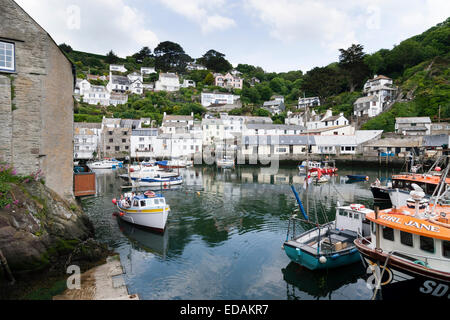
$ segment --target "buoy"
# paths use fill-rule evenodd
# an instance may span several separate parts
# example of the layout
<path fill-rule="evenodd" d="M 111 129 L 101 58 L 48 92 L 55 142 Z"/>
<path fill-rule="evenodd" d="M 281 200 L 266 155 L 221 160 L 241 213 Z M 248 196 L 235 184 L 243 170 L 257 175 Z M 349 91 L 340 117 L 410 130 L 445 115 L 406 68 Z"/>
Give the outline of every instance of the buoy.
<path fill-rule="evenodd" d="M 117 205 L 117 201 L 114 197 L 114 199 L 112 199 L 112 203 L 115 205 Z"/>
<path fill-rule="evenodd" d="M 319 258 L 319 262 L 322 264 L 325 264 L 327 261 L 326 257 L 322 256 Z"/>
<path fill-rule="evenodd" d="M 435 170 L 435 171 L 439 171 L 438 172 L 442 170 L 440 167 L 436 167 Z"/>
<path fill-rule="evenodd" d="M 199 197 L 201 193 L 199 192 L 197 192 L 197 194 Z"/>

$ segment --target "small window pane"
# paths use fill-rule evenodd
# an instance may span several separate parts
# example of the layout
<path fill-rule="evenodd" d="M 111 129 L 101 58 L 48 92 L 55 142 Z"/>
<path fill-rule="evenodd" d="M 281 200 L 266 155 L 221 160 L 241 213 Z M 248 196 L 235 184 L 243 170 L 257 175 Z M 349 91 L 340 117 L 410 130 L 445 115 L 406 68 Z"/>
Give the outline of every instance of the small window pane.
<path fill-rule="evenodd" d="M 443 257 L 448 258 L 450 258 L 450 241 L 443 241 L 442 247 Z"/>
<path fill-rule="evenodd" d="M 428 252 L 433 253 L 435 252 L 434 243 L 434 239 L 428 237 L 420 236 L 420 248 L 425 251 Z"/>
<path fill-rule="evenodd" d="M 401 239 L 401 243 L 408 246 L 413 247 L 413 235 L 410 233 L 401 231 L 400 233 Z"/>
<path fill-rule="evenodd" d="M 394 230 L 391 228 L 387 227 L 383 227 L 383 238 L 387 240 L 394 241 Z"/>

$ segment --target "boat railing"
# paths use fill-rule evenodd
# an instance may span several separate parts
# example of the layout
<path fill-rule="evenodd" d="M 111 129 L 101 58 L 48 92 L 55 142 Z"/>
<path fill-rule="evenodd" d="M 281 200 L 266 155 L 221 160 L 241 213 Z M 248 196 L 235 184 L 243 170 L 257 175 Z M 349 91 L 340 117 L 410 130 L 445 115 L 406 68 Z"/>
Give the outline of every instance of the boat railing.
<path fill-rule="evenodd" d="M 426 265 L 426 268 L 429 260 L 434 261 L 444 261 L 448 262 L 448 259 L 436 257 L 433 257 L 419 254 L 409 253 L 398 250 L 394 250 L 389 253 L 389 254 L 393 255 L 397 255 L 396 256 L 404 259 L 407 260 L 407 259 L 399 255 L 407 256 L 411 256 L 419 258 L 425 260 L 423 261 Z"/>

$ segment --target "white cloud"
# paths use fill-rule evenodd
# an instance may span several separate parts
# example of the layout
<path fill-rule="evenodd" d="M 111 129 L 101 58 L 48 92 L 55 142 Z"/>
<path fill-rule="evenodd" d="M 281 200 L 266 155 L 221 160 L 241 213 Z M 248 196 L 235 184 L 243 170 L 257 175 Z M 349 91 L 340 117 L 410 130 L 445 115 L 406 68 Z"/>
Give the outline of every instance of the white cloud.
<path fill-rule="evenodd" d="M 305 45 L 318 40 L 322 46 L 330 50 L 335 50 L 343 46 L 348 46 L 355 42 L 356 38 L 354 30 L 354 22 L 345 12 L 337 8 L 334 8 L 322 1 L 310 1 L 280 0 L 275 2 L 270 0 L 246 0 L 246 7 L 249 13 L 251 11 L 254 16 L 269 27 L 271 36 L 286 43 L 292 43 L 299 42 Z"/>
<path fill-rule="evenodd" d="M 134 53 L 144 46 L 156 47 L 159 41 L 157 35 L 146 26 L 147 17 L 136 9 L 125 4 L 123 0 L 78 0 L 74 6 L 74 0 L 48 0 L 44 1 L 26 0 L 16 0 L 20 6 L 38 22 L 54 39 L 58 44 L 64 42 L 70 45 L 76 50 L 105 54 L 111 49 L 118 55 L 123 57 Z M 77 6 L 79 10 L 79 18 L 72 16 L 77 14 Z"/>
<path fill-rule="evenodd" d="M 236 23 L 234 19 L 217 14 L 218 11 L 227 11 L 227 4 L 225 0 L 160 0 L 161 3 L 174 12 L 185 17 L 191 21 L 197 23 L 200 27 L 203 34 L 210 33 L 214 31 L 223 31 L 236 26 Z"/>

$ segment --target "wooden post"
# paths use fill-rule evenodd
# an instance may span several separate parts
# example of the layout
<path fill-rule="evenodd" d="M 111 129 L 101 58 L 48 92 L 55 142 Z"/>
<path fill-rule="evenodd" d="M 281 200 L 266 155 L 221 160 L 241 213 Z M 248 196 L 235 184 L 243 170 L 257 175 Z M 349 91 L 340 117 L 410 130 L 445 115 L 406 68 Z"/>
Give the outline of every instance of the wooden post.
<path fill-rule="evenodd" d="M 376 224 L 376 249 L 379 249 L 380 247 L 380 226 L 377 222 Z M 378 220 L 379 212 L 379 207 L 377 206 L 373 209 L 375 209 L 375 218 L 376 222 Z"/>

